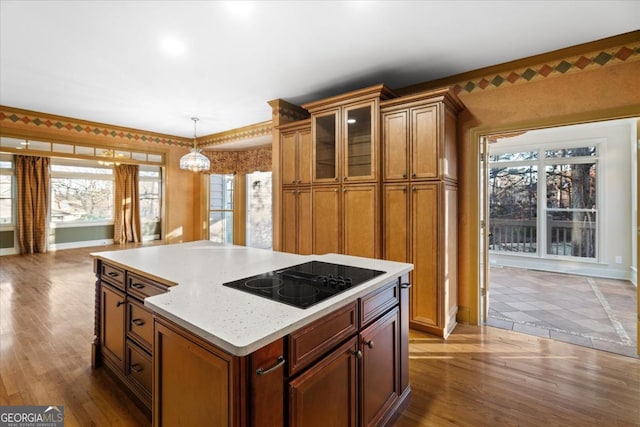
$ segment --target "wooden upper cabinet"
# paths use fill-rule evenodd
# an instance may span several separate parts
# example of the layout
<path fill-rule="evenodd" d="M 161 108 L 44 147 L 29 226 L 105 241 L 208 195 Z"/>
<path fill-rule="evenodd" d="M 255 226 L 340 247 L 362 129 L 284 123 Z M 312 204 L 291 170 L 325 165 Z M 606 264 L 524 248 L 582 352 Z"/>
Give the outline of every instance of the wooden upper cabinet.
<path fill-rule="evenodd" d="M 383 154 L 384 158 L 383 167 L 384 181 L 408 179 L 409 169 L 409 122 L 407 109 L 383 114 L 382 116 L 383 136 Z"/>
<path fill-rule="evenodd" d="M 281 154 L 281 168 L 282 184 L 285 186 L 310 184 L 312 173 L 312 146 L 311 131 L 309 121 L 306 120 L 301 123 L 296 125 L 292 130 L 282 128 L 280 148 Z"/>
<path fill-rule="evenodd" d="M 379 127 L 380 101 L 396 95 L 382 84 L 306 104 L 302 106 L 310 112 L 311 118 L 313 157 L 313 184 L 364 182 L 373 182 L 379 179 Z"/>
<path fill-rule="evenodd" d="M 457 181 L 457 143 L 456 132 L 457 114 L 463 107 L 454 95 L 447 90 L 438 90 L 386 101 L 381 104 L 382 117 L 383 151 L 384 155 L 383 164 L 384 181 L 449 179 Z"/>
<path fill-rule="evenodd" d="M 425 179 L 436 178 L 439 176 L 438 165 L 440 158 L 440 154 L 438 136 L 438 107 L 434 105 L 412 109 L 411 112 L 411 179 Z"/>

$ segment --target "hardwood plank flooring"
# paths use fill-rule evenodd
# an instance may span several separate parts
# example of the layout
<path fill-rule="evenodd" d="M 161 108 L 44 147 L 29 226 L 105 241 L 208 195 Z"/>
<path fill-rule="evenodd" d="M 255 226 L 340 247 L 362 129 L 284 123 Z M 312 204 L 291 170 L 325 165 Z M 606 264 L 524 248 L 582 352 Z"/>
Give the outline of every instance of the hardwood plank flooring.
<path fill-rule="evenodd" d="M 423 426 L 640 426 L 640 360 L 547 339 L 494 328 L 459 325 L 447 341 L 419 332 L 411 331 L 410 354 L 411 401 L 394 424 L 399 427 Z M 118 249 L 118 246 L 59 251 L 46 254 L 0 257 L 0 405 L 65 405 L 65 426 L 149 426 L 150 422 L 145 413 L 137 408 L 129 397 L 103 369 L 92 370 L 90 366 L 91 342 L 93 338 L 94 278 L 89 252 Z"/>

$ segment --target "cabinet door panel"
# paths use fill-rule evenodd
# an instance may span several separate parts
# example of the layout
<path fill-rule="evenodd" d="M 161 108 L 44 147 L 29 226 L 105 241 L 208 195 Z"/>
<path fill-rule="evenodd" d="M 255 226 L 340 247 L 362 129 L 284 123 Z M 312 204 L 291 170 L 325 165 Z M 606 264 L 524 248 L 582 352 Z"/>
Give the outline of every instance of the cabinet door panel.
<path fill-rule="evenodd" d="M 153 357 L 154 373 L 153 421 L 155 426 L 196 426 L 200 425 L 231 426 L 237 422 L 234 411 L 235 405 L 233 395 L 237 392 L 234 381 L 236 377 L 232 357 L 210 347 L 204 347 L 164 324 L 156 321 L 155 326 L 155 345 Z"/>
<path fill-rule="evenodd" d="M 343 200 L 344 254 L 358 256 L 373 258 L 378 257 L 378 252 L 377 248 L 378 242 L 377 233 L 378 227 L 377 198 L 377 191 L 378 187 L 375 185 L 368 185 L 366 186 L 347 186 L 343 188 Z"/>
<path fill-rule="evenodd" d="M 399 309 L 396 307 L 361 333 L 362 362 L 361 381 L 361 426 L 376 426 L 380 420 L 385 417 L 387 411 L 399 397 L 399 371 L 400 343 L 399 339 L 400 327 Z"/>
<path fill-rule="evenodd" d="M 411 291 L 411 321 L 422 325 L 439 326 L 438 319 L 439 312 L 437 308 L 441 307 L 441 296 L 438 291 L 437 278 L 439 260 L 438 245 L 437 219 L 439 214 L 438 194 L 439 184 L 412 184 L 412 248 L 414 268 L 413 275 L 414 282 Z"/>
<path fill-rule="evenodd" d="M 297 252 L 297 196 L 296 190 L 283 190 L 282 195 L 282 249 L 284 252 L 295 253 Z"/>
<path fill-rule="evenodd" d="M 297 198 L 298 208 L 297 213 L 298 231 L 298 249 L 297 254 L 308 255 L 313 253 L 312 238 L 312 198 L 310 189 L 302 189 L 298 191 Z"/>
<path fill-rule="evenodd" d="M 313 198 L 312 202 L 313 240 L 313 254 L 340 253 L 340 197 L 339 190 L 337 186 L 331 187 L 317 187 L 312 190 Z"/>
<path fill-rule="evenodd" d="M 339 172 L 338 168 L 339 148 L 338 142 L 339 140 L 339 108 L 325 113 L 312 116 L 312 131 L 314 136 L 313 159 L 313 183 L 334 183 L 338 181 Z"/>
<path fill-rule="evenodd" d="M 297 161 L 296 157 L 297 145 L 297 133 L 293 132 L 294 133 L 286 133 L 281 135 L 281 141 L 280 145 L 281 153 L 281 177 L 283 185 L 291 185 L 296 184 L 297 175 L 296 170 Z"/>
<path fill-rule="evenodd" d="M 101 284 L 101 337 L 102 341 L 101 343 L 103 354 L 115 363 L 119 370 L 124 369 L 125 341 L 125 294 L 103 283 Z"/>
<path fill-rule="evenodd" d="M 375 179 L 377 172 L 377 139 L 375 129 L 376 120 L 374 114 L 375 102 L 368 102 L 344 108 L 343 124 L 344 128 L 343 177 L 343 181 L 349 181 L 368 180 Z"/>
<path fill-rule="evenodd" d="M 357 349 L 357 337 L 353 337 L 294 380 L 289 383 L 289 426 L 297 427 L 356 426 L 357 398 L 357 365 L 354 353 Z"/>
<path fill-rule="evenodd" d="M 436 106 L 430 106 L 428 107 L 412 109 L 412 178 L 423 179 L 434 178 L 438 176 L 438 126 L 437 113 L 438 111 Z"/>
<path fill-rule="evenodd" d="M 384 160 L 384 180 L 400 180 L 407 179 L 408 159 L 408 148 L 409 134 L 408 111 L 406 110 L 396 112 L 383 114 L 383 138 Z"/>
<path fill-rule="evenodd" d="M 384 231 L 384 258 L 388 260 L 403 262 L 410 262 L 409 247 L 409 205 L 408 184 L 390 184 L 384 186 L 384 209 L 383 213 L 384 217 L 384 223 L 383 227 Z"/>
<path fill-rule="evenodd" d="M 298 184 L 309 184 L 312 180 L 312 145 L 311 130 L 303 130 L 305 131 L 300 131 L 298 139 Z"/>

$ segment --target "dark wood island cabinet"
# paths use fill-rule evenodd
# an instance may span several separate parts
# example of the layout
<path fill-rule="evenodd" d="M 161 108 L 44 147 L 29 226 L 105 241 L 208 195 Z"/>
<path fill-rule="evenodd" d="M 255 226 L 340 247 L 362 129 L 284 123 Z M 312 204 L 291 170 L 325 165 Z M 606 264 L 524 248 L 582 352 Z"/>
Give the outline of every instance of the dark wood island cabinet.
<path fill-rule="evenodd" d="M 238 355 L 217 345 L 146 306 L 141 296 L 166 291 L 171 287 L 154 276 L 147 277 L 138 270 L 131 271 L 126 266 L 96 258 L 96 338 L 94 342 L 94 367 L 103 366 L 112 372 L 151 415 L 153 426 L 197 425 L 236 426 L 375 426 L 390 425 L 410 394 L 408 378 L 408 272 L 389 279 L 355 299 L 351 299 L 313 320 L 244 355 Z"/>

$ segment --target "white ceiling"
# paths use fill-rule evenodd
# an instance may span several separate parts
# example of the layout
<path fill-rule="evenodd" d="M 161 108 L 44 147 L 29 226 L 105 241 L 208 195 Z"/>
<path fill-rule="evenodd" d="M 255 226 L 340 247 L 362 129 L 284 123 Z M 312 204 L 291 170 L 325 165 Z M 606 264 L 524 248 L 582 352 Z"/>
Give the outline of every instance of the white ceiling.
<path fill-rule="evenodd" d="M 185 137 L 193 136 L 192 116 L 199 116 L 198 137 L 272 119 L 267 101 L 279 98 L 298 104 L 382 82 L 394 89 L 632 31 L 639 29 L 640 1 L 267 1 L 245 2 L 188 1 L 0 1 L 0 104 L 8 106 Z M 183 50 L 169 55 L 161 45 L 171 39 Z"/>

